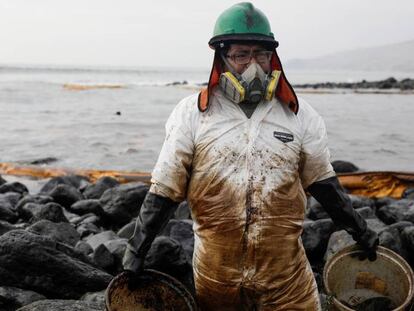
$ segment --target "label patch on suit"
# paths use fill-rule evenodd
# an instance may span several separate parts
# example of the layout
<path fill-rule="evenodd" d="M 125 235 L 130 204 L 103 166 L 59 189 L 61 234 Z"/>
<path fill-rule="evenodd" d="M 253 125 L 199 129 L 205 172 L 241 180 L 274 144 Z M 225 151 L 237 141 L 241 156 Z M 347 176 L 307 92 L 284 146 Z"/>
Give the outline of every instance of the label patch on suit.
<path fill-rule="evenodd" d="M 292 142 L 294 139 L 293 135 L 288 133 L 274 131 L 273 134 L 273 136 L 283 142 L 283 143 Z"/>

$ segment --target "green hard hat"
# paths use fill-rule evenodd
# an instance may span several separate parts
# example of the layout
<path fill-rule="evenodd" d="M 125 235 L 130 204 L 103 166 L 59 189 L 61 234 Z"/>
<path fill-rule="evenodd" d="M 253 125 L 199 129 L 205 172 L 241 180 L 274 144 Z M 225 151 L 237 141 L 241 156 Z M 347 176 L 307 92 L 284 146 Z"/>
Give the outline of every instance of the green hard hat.
<path fill-rule="evenodd" d="M 248 2 L 243 2 L 234 5 L 222 13 L 218 18 L 215 24 L 213 36 L 209 41 L 209 45 L 214 49 L 227 47 L 231 42 L 249 41 L 256 41 L 267 46 L 272 49 L 278 46 L 278 42 L 274 38 L 268 19 L 261 11 L 254 7 L 252 3 Z"/>

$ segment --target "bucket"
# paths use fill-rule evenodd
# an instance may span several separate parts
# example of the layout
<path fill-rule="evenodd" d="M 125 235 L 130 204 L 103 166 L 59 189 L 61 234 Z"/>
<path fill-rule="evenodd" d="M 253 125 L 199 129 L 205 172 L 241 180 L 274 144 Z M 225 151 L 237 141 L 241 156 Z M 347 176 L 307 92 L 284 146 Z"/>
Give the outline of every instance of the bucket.
<path fill-rule="evenodd" d="M 147 269 L 138 275 L 134 283 L 133 288 L 129 288 L 128 283 L 130 274 L 124 272 L 116 276 L 110 283 L 105 293 L 105 303 L 107 311 L 171 311 L 175 310 L 186 311 L 196 311 L 197 307 L 194 299 L 184 285 L 174 278 L 158 271 Z"/>
<path fill-rule="evenodd" d="M 382 310 L 391 310 L 400 311 L 407 310 L 413 297 L 414 292 L 413 289 L 414 278 L 412 269 L 404 259 L 394 252 L 386 248 L 379 246 L 377 250 L 377 260 L 372 262 L 367 259 L 360 261 L 357 256 L 363 252 L 358 245 L 352 245 L 343 249 L 331 257 L 325 265 L 323 273 L 323 281 L 328 298 L 328 304 L 331 304 L 329 310 L 373 310 L 377 311 Z"/>

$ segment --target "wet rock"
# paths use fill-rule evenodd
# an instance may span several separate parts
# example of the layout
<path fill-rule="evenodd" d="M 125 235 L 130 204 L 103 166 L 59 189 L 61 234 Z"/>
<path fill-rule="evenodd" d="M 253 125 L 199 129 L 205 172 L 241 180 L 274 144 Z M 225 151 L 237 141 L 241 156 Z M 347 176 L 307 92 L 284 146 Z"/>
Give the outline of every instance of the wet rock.
<path fill-rule="evenodd" d="M 71 206 L 69 210 L 73 213 L 80 215 L 83 215 L 89 213 L 93 213 L 101 217 L 104 213 L 101 204 L 99 200 L 91 199 L 87 199 L 89 200 L 82 200 L 75 203 Z"/>
<path fill-rule="evenodd" d="M 12 311 L 36 301 L 46 299 L 46 297 L 35 292 L 21 289 L 14 287 L 0 287 L 0 310 L 5 311 Z"/>
<path fill-rule="evenodd" d="M 350 195 L 348 195 L 351 201 L 352 205 L 354 209 L 357 209 L 368 206 L 371 207 L 375 207 L 375 202 L 374 200 L 367 197 L 348 194 Z"/>
<path fill-rule="evenodd" d="M 168 236 L 173 239 L 179 242 L 187 254 L 188 258 L 192 258 L 193 254 L 194 246 L 194 233 L 192 228 L 193 224 L 192 220 L 181 220 L 171 219 L 167 225 L 165 231 L 168 232 Z"/>
<path fill-rule="evenodd" d="M 0 186 L 0 193 L 4 193 L 11 192 L 19 193 L 23 195 L 29 192 L 26 186 L 21 183 L 17 182 L 14 182 L 10 183 L 6 183 Z"/>
<path fill-rule="evenodd" d="M 105 290 L 103 290 L 103 291 L 87 293 L 86 294 L 82 296 L 80 300 L 88 302 L 97 303 L 101 305 L 102 305 L 102 309 L 105 309 Z"/>
<path fill-rule="evenodd" d="M 384 223 L 388 224 L 392 224 L 396 222 L 403 221 L 409 221 L 414 223 L 414 200 L 402 199 L 395 202 L 389 205 L 385 205 L 377 209 L 377 215 Z"/>
<path fill-rule="evenodd" d="M 41 158 L 32 160 L 27 163 L 30 165 L 43 165 L 53 163 L 58 161 L 58 159 L 54 157 L 44 157 L 46 158 Z"/>
<path fill-rule="evenodd" d="M 385 228 L 379 233 L 379 237 L 380 245 L 388 248 L 399 254 L 401 256 L 406 259 L 408 259 L 408 254 L 405 243 L 404 239 L 402 237 L 402 233 L 405 228 L 413 227 L 412 223 L 404 221 L 400 222 L 397 222 Z"/>
<path fill-rule="evenodd" d="M 81 200 L 83 200 L 83 195 L 74 187 L 70 185 L 60 184 L 59 184 L 49 192 L 48 191 L 48 195 L 52 197 L 55 202 L 70 210 L 70 207 L 75 203 Z"/>
<path fill-rule="evenodd" d="M 322 206 L 316 199 L 311 196 L 311 197 L 308 198 L 307 206 L 307 210 L 306 214 L 307 218 L 314 220 L 321 219 L 329 218 L 329 216 Z"/>
<path fill-rule="evenodd" d="M 0 221 L 0 236 L 5 233 L 7 232 L 15 229 L 15 226 L 14 226 L 8 222 L 6 221 Z"/>
<path fill-rule="evenodd" d="M 75 251 L 76 251 L 85 255 L 86 256 L 93 253 L 93 249 L 87 242 L 83 241 L 78 241 L 76 245 L 75 246 Z"/>
<path fill-rule="evenodd" d="M 39 193 L 42 194 L 47 194 L 53 190 L 56 186 L 61 185 L 67 185 L 75 187 L 77 189 L 81 189 L 88 185 L 89 185 L 89 181 L 86 177 L 82 176 L 74 175 L 66 175 L 68 176 L 63 176 L 55 177 L 51 178 L 41 189 Z"/>
<path fill-rule="evenodd" d="M 390 205 L 396 201 L 397 200 L 391 197 L 381 197 L 383 198 L 379 198 L 375 199 L 375 205 L 377 209 L 383 206 Z"/>
<path fill-rule="evenodd" d="M 328 242 L 331 235 L 334 231 L 335 227 L 331 219 L 322 219 L 314 221 L 309 220 L 304 222 L 302 237 L 301 235 L 303 245 L 306 251 L 306 253 L 309 259 L 317 259 L 321 257 L 321 254 L 325 253 Z"/>
<path fill-rule="evenodd" d="M 5 194 L 0 194 L 0 220 L 1 220 L 13 223 L 17 221 L 18 217 L 18 214 L 15 208 L 12 203 L 9 199 Z"/>
<path fill-rule="evenodd" d="M 1 194 L 10 202 L 14 209 L 15 210 L 17 210 L 17 205 L 21 198 L 22 198 L 22 194 L 14 192 L 8 192 L 4 194 Z"/>
<path fill-rule="evenodd" d="M 373 209 L 371 207 L 367 206 L 364 207 L 356 209 L 356 211 L 362 218 L 367 219 L 372 218 L 376 218 L 376 216 Z"/>
<path fill-rule="evenodd" d="M 111 177 L 105 176 L 107 177 L 102 177 L 97 180 L 95 184 L 92 184 L 87 187 L 83 193 L 84 197 L 88 199 L 100 199 L 102 195 L 106 190 L 110 189 L 119 185 L 119 182 L 115 179 Z"/>
<path fill-rule="evenodd" d="M 355 172 L 359 170 L 359 168 L 352 163 L 350 162 L 340 160 L 336 160 L 331 163 L 335 172 L 338 173 L 348 173 Z"/>
<path fill-rule="evenodd" d="M 97 234 L 101 232 L 102 230 L 92 223 L 82 223 L 78 226 L 77 226 L 76 230 L 79 234 L 81 238 L 87 237 L 88 236 Z"/>
<path fill-rule="evenodd" d="M 115 240 L 119 238 L 113 231 L 109 230 L 102 232 L 93 236 L 90 237 L 85 241 L 95 250 L 99 245 L 104 244 L 108 241 L 113 240 Z"/>
<path fill-rule="evenodd" d="M 123 269 L 122 261 L 127 245 L 127 239 L 115 239 L 117 240 L 112 240 L 107 242 L 104 244 L 105 246 L 110 252 L 114 257 L 114 266 L 112 271 L 115 273 L 120 273 Z"/>
<path fill-rule="evenodd" d="M 177 209 L 174 214 L 174 218 L 177 219 L 189 219 L 191 218 L 191 214 L 189 206 L 187 201 L 183 201 L 178 205 Z"/>
<path fill-rule="evenodd" d="M 106 190 L 100 199 L 102 205 L 105 213 L 111 223 L 120 226 L 122 226 L 129 222 L 134 217 L 138 215 L 141 205 L 148 191 L 149 186 L 142 183 L 128 183 L 130 184 L 125 184 Z"/>
<path fill-rule="evenodd" d="M 0 186 L 8 182 L 0 175 Z"/>
<path fill-rule="evenodd" d="M 105 246 L 104 244 L 100 244 L 93 252 L 92 257 L 93 262 L 99 267 L 105 270 L 107 270 L 111 268 L 114 264 L 114 257 L 111 253 Z"/>
<path fill-rule="evenodd" d="M 47 220 L 58 223 L 63 222 L 69 223 L 67 219 L 64 215 L 62 206 L 56 203 L 48 203 L 45 205 L 41 205 L 31 209 L 32 214 L 31 223 L 33 223 L 40 220 Z M 31 202 L 27 205 L 32 204 Z"/>
<path fill-rule="evenodd" d="M 412 200 L 414 200 L 414 188 L 406 188 L 401 197 L 402 198 Z"/>
<path fill-rule="evenodd" d="M 117 234 L 120 238 L 124 238 L 129 239 L 132 235 L 134 232 L 136 220 L 134 218 L 133 221 L 132 221 L 121 228 L 117 233 Z"/>
<path fill-rule="evenodd" d="M 55 241 L 48 237 L 38 235 L 22 230 L 13 230 L 0 236 L 0 285 L 23 288 L 37 292 L 51 298 L 76 299 L 88 292 L 101 290 L 106 288 L 112 276 L 74 257 L 76 255 L 75 251 L 71 248 Z"/>
<path fill-rule="evenodd" d="M 335 232 L 331 234 L 327 247 L 324 258 L 327 260 L 336 253 L 347 246 L 355 244 L 355 242 L 350 234 L 348 234 L 345 230 L 341 230 Z M 377 219 L 366 219 L 367 223 L 369 228 L 370 228 L 378 233 L 387 226 Z"/>
<path fill-rule="evenodd" d="M 189 288 L 193 288 L 193 282 L 191 262 L 185 251 L 179 242 L 166 236 L 160 236 L 155 238 L 146 257 L 144 265 L 145 268 L 154 269 L 168 274 L 176 278 Z"/>
<path fill-rule="evenodd" d="M 81 216 L 77 216 L 72 218 L 69 222 L 76 226 L 77 226 L 83 223 L 92 223 L 99 222 L 100 220 L 100 218 L 94 214 L 93 213 L 89 213 Z"/>
<path fill-rule="evenodd" d="M 407 253 L 407 257 L 409 260 L 411 264 L 411 266 L 414 266 L 414 226 L 408 226 L 404 228 L 403 229 L 400 236 L 405 247 Z"/>
<path fill-rule="evenodd" d="M 26 230 L 32 233 L 47 236 L 59 242 L 67 244 L 71 246 L 75 246 L 78 241 L 80 240 L 80 236 L 76 229 L 68 223 L 64 222 L 57 223 L 47 220 L 41 220 L 28 227 Z"/>
<path fill-rule="evenodd" d="M 52 198 L 49 196 L 34 194 L 36 195 L 34 195 L 30 194 L 26 195 L 22 198 L 19 201 L 16 206 L 16 208 L 20 215 L 22 209 L 26 203 L 34 203 L 42 205 L 52 202 L 53 202 L 53 198 Z"/>
<path fill-rule="evenodd" d="M 46 311 L 44 310 L 51 311 L 102 311 L 103 307 L 101 303 L 90 302 L 77 300 L 41 300 L 30 304 L 17 310 L 18 311 Z"/>

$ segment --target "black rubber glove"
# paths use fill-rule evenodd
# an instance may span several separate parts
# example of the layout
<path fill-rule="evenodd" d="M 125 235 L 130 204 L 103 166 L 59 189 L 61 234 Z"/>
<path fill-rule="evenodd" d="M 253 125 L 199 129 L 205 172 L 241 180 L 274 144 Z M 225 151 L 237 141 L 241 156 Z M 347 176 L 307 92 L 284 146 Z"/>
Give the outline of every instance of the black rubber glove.
<path fill-rule="evenodd" d="M 148 192 L 141 207 L 140 213 L 136 221 L 134 233 L 128 241 L 127 247 L 123 259 L 123 267 L 125 271 L 132 272 L 136 274 L 143 270 L 146 255 L 153 241 L 158 233 L 165 227 L 177 208 L 178 203 L 171 200 L 171 199 Z"/>
<path fill-rule="evenodd" d="M 307 189 L 311 194 L 323 207 L 332 219 L 336 226 L 347 231 L 362 248 L 364 251 L 364 255 L 359 258 L 363 259 L 367 258 L 372 261 L 376 259 L 376 249 L 379 241 L 377 233 L 367 227 L 367 222 L 354 210 L 350 199 L 339 182 L 337 177 L 335 176 L 324 180 L 316 182 L 311 185 Z"/>

